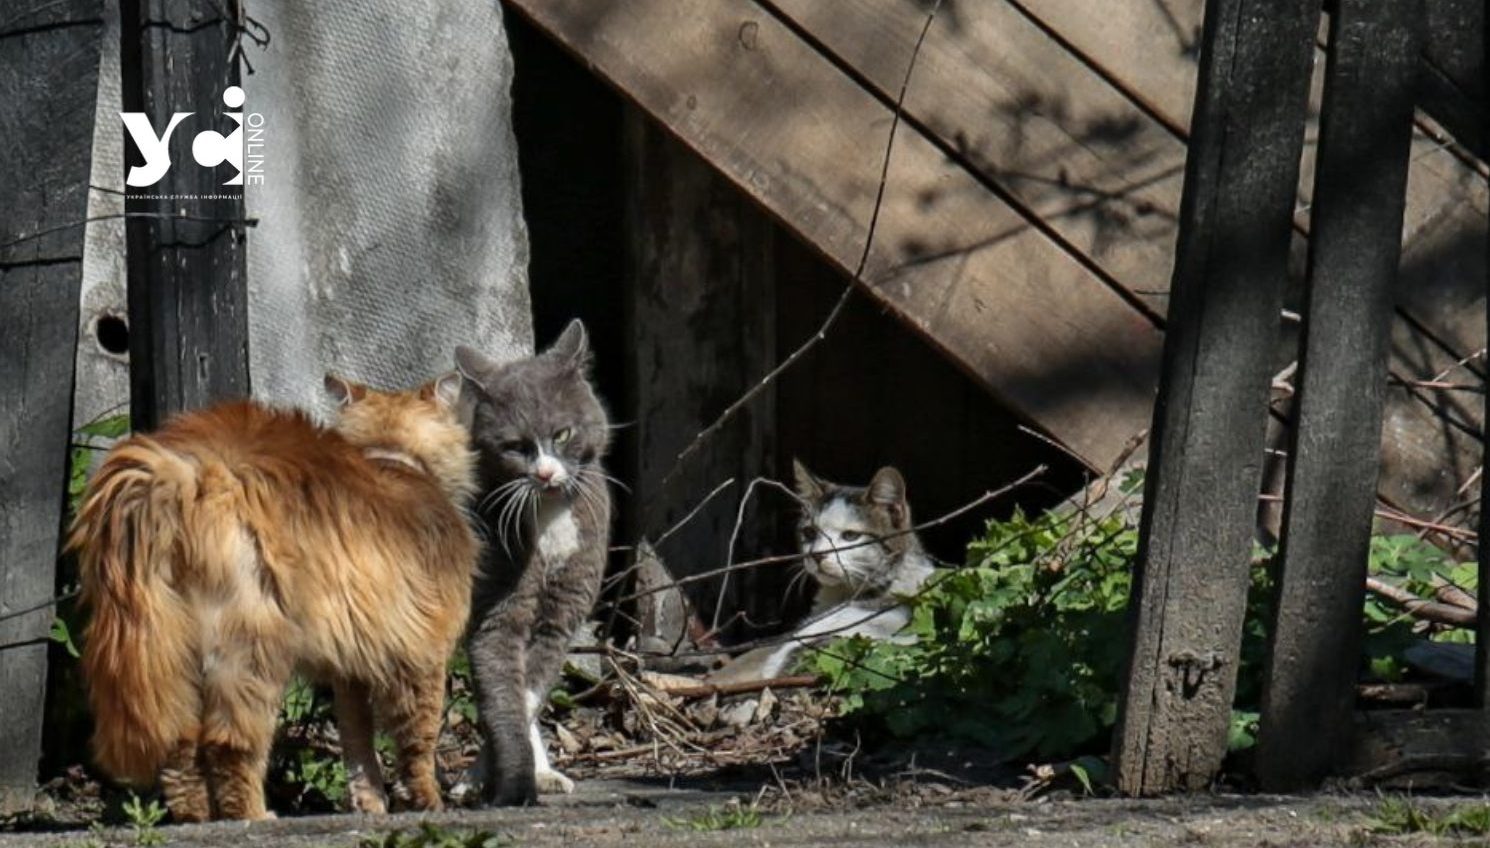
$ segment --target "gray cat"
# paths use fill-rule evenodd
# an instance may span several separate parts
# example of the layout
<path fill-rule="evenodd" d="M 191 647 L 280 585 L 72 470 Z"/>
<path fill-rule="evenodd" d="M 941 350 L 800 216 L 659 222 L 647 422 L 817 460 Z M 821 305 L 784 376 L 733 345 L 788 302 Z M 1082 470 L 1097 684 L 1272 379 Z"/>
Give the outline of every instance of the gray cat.
<path fill-rule="evenodd" d="M 481 491 L 477 512 L 486 529 L 487 543 L 474 594 L 468 649 L 477 690 L 480 724 L 483 735 L 484 802 L 505 805 L 535 804 L 538 793 L 572 792 L 573 782 L 550 766 L 536 720 L 561 669 L 570 637 L 591 612 L 599 589 L 608 549 L 611 503 L 601 462 L 607 450 L 610 430 L 607 417 L 588 380 L 590 357 L 583 325 L 574 320 L 546 352 L 503 366 L 468 348 L 457 348 L 456 360 L 463 377 L 462 404 L 478 454 Z"/>
<path fill-rule="evenodd" d="M 794 460 L 796 490 L 802 506 L 798 530 L 803 569 L 819 584 L 811 615 L 779 644 L 765 646 L 746 652 L 709 677 L 711 682 L 722 683 L 774 678 L 789 670 L 804 649 L 839 636 L 860 635 L 873 639 L 892 639 L 909 622 L 910 614 L 902 599 L 920 590 L 935 568 L 914 532 L 903 477 L 893 466 L 880 469 L 866 487 L 843 486 L 822 480 Z"/>

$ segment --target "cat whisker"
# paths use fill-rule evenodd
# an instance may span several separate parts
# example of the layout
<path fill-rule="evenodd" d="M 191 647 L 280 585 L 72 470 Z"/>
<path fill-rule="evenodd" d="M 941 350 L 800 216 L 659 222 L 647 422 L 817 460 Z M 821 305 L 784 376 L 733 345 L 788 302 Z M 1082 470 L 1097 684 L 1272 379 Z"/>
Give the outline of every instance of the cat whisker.
<path fill-rule="evenodd" d="M 518 520 L 520 523 L 520 512 L 522 503 L 526 498 L 527 490 L 520 486 L 514 486 L 508 490 L 500 502 L 502 505 L 496 523 L 496 531 L 506 554 L 512 556 L 511 537 L 508 530 L 508 524 L 512 523 L 515 531 L 520 532 L 520 524 L 513 521 L 514 515 L 519 516 Z"/>
<path fill-rule="evenodd" d="M 590 466 L 582 469 L 582 475 L 589 474 L 614 484 L 629 494 L 632 492 L 631 487 L 615 477 L 606 473 L 596 466 Z"/>
<path fill-rule="evenodd" d="M 484 514 L 499 498 L 507 487 L 505 484 L 494 489 L 481 498 L 476 507 L 478 512 Z"/>
<path fill-rule="evenodd" d="M 599 517 L 604 516 L 603 493 L 597 490 L 599 484 L 589 477 L 583 476 L 572 478 L 576 481 L 574 489 L 580 502 L 584 504 L 590 511 L 592 517 Z"/>
<path fill-rule="evenodd" d="M 501 499 L 503 495 L 509 493 L 515 486 L 520 484 L 522 480 L 512 480 L 497 487 L 485 496 L 478 505 L 478 511 L 484 514 Z"/>

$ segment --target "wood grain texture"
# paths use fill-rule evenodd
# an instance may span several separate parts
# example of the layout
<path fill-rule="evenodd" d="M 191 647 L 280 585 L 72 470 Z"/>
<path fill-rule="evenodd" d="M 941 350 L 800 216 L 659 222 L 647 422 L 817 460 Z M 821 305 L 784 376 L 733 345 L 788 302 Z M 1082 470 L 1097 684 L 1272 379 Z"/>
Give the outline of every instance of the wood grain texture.
<path fill-rule="evenodd" d="M 71 402 L 88 185 L 103 21 L 101 0 L 20 0 L 6 5 L 0 28 L 0 91 L 6 94 L 0 113 L 0 134 L 6 153 L 0 160 L 0 331 L 0 453 L 0 717 L 0 813 L 31 805 L 34 797 L 42 738 L 49 627 L 54 615 L 55 569 L 64 510 L 71 423 Z"/>
<path fill-rule="evenodd" d="M 1328 68 L 1323 102 L 1304 315 L 1280 553 L 1280 584 L 1272 627 L 1256 770 L 1265 788 L 1282 791 L 1313 786 L 1338 766 L 1346 744 L 1362 637 L 1361 613 L 1374 510 L 1394 282 L 1397 276 L 1412 128 L 1414 85 L 1423 25 L 1423 0 L 1341 0 L 1332 18 Z"/>
<path fill-rule="evenodd" d="M 131 332 L 131 416 L 135 429 L 150 430 L 171 413 L 249 394 L 242 185 L 224 185 L 236 172 L 231 164 L 202 168 L 192 156 L 192 143 L 199 133 L 210 130 L 228 136 L 238 125 L 224 116 L 223 90 L 237 83 L 238 72 L 229 58 L 237 33 L 227 16 L 237 4 L 202 0 L 122 0 L 122 91 L 126 111 L 144 111 L 158 132 L 167 126 L 174 112 L 192 112 L 170 138 L 171 167 L 156 185 L 127 190 L 128 309 Z"/>
<path fill-rule="evenodd" d="M 1159 399 L 1156 407 L 1140 537 L 1140 558 L 1133 591 L 1133 646 L 1115 738 L 1117 784 L 1123 792 L 1140 795 L 1208 786 L 1223 759 L 1235 685 L 1267 421 L 1265 412 L 1287 271 L 1292 216 L 1319 5 L 1315 0 L 1209 0 L 1182 208 Z"/>
<path fill-rule="evenodd" d="M 953 161 L 914 127 L 903 126 L 896 145 L 876 245 L 864 275 L 870 293 L 1019 412 L 1038 423 L 1094 467 L 1105 468 L 1147 417 L 1156 380 L 1160 336 L 1149 316 L 1129 304 L 1083 263 Z M 620 6 L 571 0 L 510 0 L 510 4 L 578 55 L 840 269 L 853 269 L 863 248 L 892 111 L 759 5 L 748 0 L 666 2 L 645 0 Z"/>
<path fill-rule="evenodd" d="M 775 362 L 773 224 L 701 160 L 634 108 L 628 108 L 624 136 L 628 241 L 633 250 L 627 275 L 633 336 L 628 357 L 632 397 L 627 406 L 636 412 L 634 500 L 643 506 L 628 537 L 656 539 L 685 518 L 715 486 L 731 478 L 736 483 L 707 504 L 657 548 L 658 555 L 677 578 L 725 566 L 739 506 L 753 478 L 773 475 L 775 394 L 769 387 L 674 472 L 680 452 Z M 770 585 L 780 570 L 754 569 L 688 586 L 691 601 L 708 625 L 722 596 L 723 624 L 736 609 L 745 609 L 760 620 L 748 603 L 780 597 L 783 580 Z M 758 527 L 761 517 L 775 513 L 776 492 L 755 492 L 748 527 Z M 756 547 L 768 534 L 744 537 L 736 553 L 741 561 L 765 553 Z"/>
<path fill-rule="evenodd" d="M 1466 369 L 1455 364 L 1487 343 L 1483 323 L 1477 318 L 1485 308 L 1484 293 L 1475 282 L 1485 274 L 1486 181 L 1435 138 L 1422 130 L 1414 133 L 1403 235 L 1405 248 L 1395 294 L 1399 315 L 1392 328 L 1392 388 L 1388 391 L 1382 450 L 1384 465 L 1379 494 L 1387 502 L 1420 516 L 1437 517 L 1461 502 L 1459 490 L 1479 464 L 1478 436 L 1482 419 L 1478 401 L 1462 390 L 1401 386 L 1401 381 L 1428 381 L 1449 372 L 1457 383 L 1480 382 L 1482 371 L 1474 362 Z M 1091 68 L 1182 139 L 1188 135 L 1203 7 L 1202 0 L 1006 0 L 1091 64 Z M 1322 69 L 1315 74 L 1296 225 L 1303 235 L 1309 231 L 1312 190 L 1314 119 L 1323 85 Z M 1432 0 L 1429 22 L 1441 32 L 1451 28 L 1452 21 L 1477 14 L 1461 0 Z M 1473 527 L 1475 512 L 1459 509 L 1450 516 L 1454 524 Z M 1441 36 L 1428 41 L 1447 45 Z"/>
<path fill-rule="evenodd" d="M 946 5 L 928 34 L 917 62 L 915 83 L 904 105 L 906 117 L 951 157 L 958 159 L 990 191 L 1002 194 L 1103 273 L 1129 297 L 1160 316 L 1165 312 L 1185 154 L 1184 142 L 1144 112 L 1013 7 L 1003 2 Z M 844 0 L 829 4 L 808 0 L 763 0 L 763 4 L 820 44 L 822 50 L 847 68 L 886 103 L 893 103 L 926 12 L 920 5 L 896 0 Z"/>
<path fill-rule="evenodd" d="M 1475 709 L 1406 709 L 1356 712 L 1351 723 L 1349 746 L 1340 771 L 1344 775 L 1357 778 L 1370 785 L 1390 786 L 1409 790 L 1426 786 L 1463 786 L 1465 780 L 1480 781 L 1490 772 L 1490 715 Z"/>

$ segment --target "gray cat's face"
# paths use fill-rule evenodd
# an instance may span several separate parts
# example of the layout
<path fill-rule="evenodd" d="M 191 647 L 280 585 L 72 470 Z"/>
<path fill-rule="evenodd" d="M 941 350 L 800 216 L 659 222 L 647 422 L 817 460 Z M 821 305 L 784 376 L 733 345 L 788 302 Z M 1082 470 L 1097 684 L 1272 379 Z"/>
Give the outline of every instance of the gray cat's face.
<path fill-rule="evenodd" d="M 466 347 L 457 348 L 456 361 L 464 380 L 461 397 L 462 412 L 470 423 L 473 444 L 480 454 L 482 489 L 490 494 L 479 504 L 483 512 L 494 518 L 521 515 L 526 507 L 547 499 L 583 500 L 605 485 L 601 461 L 608 447 L 610 429 L 605 411 L 587 379 L 590 356 L 582 323 L 574 320 L 548 351 L 503 366 Z"/>
<path fill-rule="evenodd" d="M 893 468 L 880 469 L 867 487 L 856 487 L 834 484 L 816 477 L 798 462 L 793 462 L 797 491 L 802 503 L 802 512 L 798 527 L 799 550 L 803 555 L 803 567 L 821 584 L 845 586 L 858 591 L 870 591 L 884 587 L 893 577 L 892 572 L 900 556 L 914 543 L 903 477 Z"/>

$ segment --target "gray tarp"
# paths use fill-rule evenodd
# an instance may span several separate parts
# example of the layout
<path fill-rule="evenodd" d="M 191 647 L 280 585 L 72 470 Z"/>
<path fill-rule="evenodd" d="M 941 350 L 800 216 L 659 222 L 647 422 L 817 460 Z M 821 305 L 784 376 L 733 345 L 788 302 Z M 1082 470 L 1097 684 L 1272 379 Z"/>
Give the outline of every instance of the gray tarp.
<path fill-rule="evenodd" d="M 245 77 L 246 113 L 262 113 L 265 183 L 247 186 L 247 213 L 260 221 L 249 233 L 248 260 L 251 380 L 256 397 L 313 408 L 322 405 L 321 376 L 328 369 L 382 386 L 406 385 L 451 367 L 454 345 L 468 343 L 504 358 L 532 349 L 531 317 L 526 275 L 527 251 L 510 106 L 512 62 L 497 0 L 244 0 L 244 12 L 268 29 L 268 48 L 243 43 L 255 72 Z M 84 330 L 99 311 L 123 311 L 121 221 L 91 225 L 87 248 L 98 278 L 85 294 Z M 105 56 L 94 185 L 122 188 L 117 52 Z M 93 338 L 82 337 L 78 418 L 123 400 L 119 364 L 99 358 Z"/>

